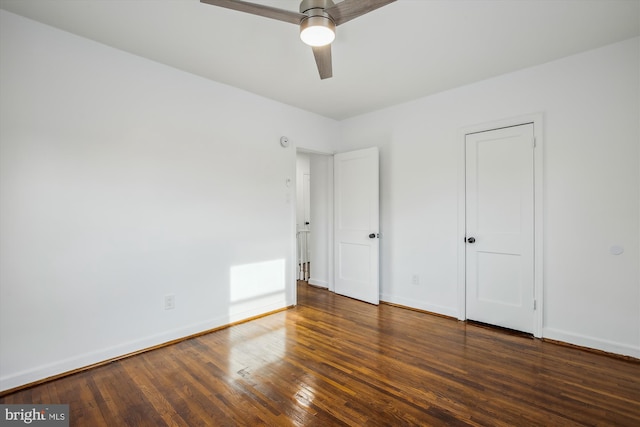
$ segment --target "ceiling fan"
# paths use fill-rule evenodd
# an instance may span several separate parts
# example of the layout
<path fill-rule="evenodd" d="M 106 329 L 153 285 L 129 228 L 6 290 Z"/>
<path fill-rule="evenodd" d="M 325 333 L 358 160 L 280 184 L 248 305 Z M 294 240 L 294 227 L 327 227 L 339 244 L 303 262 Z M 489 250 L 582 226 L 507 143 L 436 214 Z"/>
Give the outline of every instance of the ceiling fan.
<path fill-rule="evenodd" d="M 300 4 L 299 13 L 274 7 L 237 0 L 199 0 L 203 3 L 249 13 L 295 24 L 300 26 L 300 36 L 303 42 L 311 46 L 321 79 L 332 78 L 331 44 L 335 37 L 335 28 L 339 25 L 393 2 L 397 0 L 345 0 L 336 4 L 331 0 L 302 0 Z"/>

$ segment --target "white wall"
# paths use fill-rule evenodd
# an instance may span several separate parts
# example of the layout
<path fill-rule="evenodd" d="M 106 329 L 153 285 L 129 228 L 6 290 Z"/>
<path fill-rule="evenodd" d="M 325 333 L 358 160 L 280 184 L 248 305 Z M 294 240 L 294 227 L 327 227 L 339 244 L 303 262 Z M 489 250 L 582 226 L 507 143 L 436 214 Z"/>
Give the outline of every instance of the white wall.
<path fill-rule="evenodd" d="M 636 38 L 609 46 L 446 92 L 342 122 L 341 151 L 376 145 L 381 149 L 381 296 L 384 300 L 457 317 L 458 176 L 463 153 L 459 133 L 466 126 L 522 115 L 543 112 L 545 121 L 544 198 L 544 336 L 599 349 L 640 357 L 639 211 L 640 177 L 639 143 L 640 139 L 640 39 Z M 612 245 L 624 246 L 625 252 L 617 257 L 608 253 Z M 420 274 L 420 286 L 411 285 L 412 274 Z"/>
<path fill-rule="evenodd" d="M 279 138 L 286 134 L 293 143 L 323 152 L 338 135 L 336 122 L 136 57 L 0 10 L 0 118 L 0 266 L 0 386 L 3 390 L 294 303 L 295 186 L 286 187 L 286 179 L 295 177 L 295 147 L 281 148 Z M 163 304 L 165 294 L 175 294 L 176 309 L 165 311 Z"/>

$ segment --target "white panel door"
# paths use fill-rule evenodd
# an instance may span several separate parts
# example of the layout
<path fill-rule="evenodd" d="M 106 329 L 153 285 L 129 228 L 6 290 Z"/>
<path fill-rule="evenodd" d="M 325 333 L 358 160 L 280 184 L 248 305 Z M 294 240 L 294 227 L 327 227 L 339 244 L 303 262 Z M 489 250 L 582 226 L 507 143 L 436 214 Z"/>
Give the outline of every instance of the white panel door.
<path fill-rule="evenodd" d="M 532 333 L 534 321 L 534 136 L 533 123 L 466 135 L 466 314 L 469 319 L 517 330 Z"/>
<path fill-rule="evenodd" d="M 334 222 L 335 232 L 335 274 L 334 289 L 336 293 L 374 304 L 379 304 L 379 207 L 378 148 L 366 149 L 334 155 L 334 204 L 335 218 Z"/>

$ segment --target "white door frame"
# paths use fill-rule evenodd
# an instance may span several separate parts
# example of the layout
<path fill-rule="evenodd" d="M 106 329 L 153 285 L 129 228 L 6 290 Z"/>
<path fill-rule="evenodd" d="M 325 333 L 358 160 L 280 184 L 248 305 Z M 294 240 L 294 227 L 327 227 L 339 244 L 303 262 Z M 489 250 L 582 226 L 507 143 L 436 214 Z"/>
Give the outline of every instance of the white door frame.
<path fill-rule="evenodd" d="M 466 159 L 465 140 L 467 134 L 532 123 L 534 127 L 535 146 L 534 153 L 534 296 L 535 307 L 533 323 L 533 335 L 538 338 L 542 337 L 543 317 L 543 214 L 543 149 L 544 145 L 543 136 L 543 113 L 529 114 L 461 128 L 458 136 L 460 150 L 459 155 L 458 192 L 458 302 L 458 320 L 466 320 L 466 243 L 464 242 L 466 225 L 466 190 L 465 185 Z"/>
<path fill-rule="evenodd" d="M 290 299 L 293 305 L 297 305 L 297 246 L 296 229 L 297 219 L 296 221 L 297 193 L 295 190 L 297 185 L 297 153 L 304 153 L 322 155 L 333 158 L 335 152 L 327 152 L 309 149 L 293 144 L 292 173 L 293 178 L 287 177 L 285 182 L 291 191 L 288 193 L 294 195 L 289 200 L 292 205 L 291 208 L 292 218 L 290 227 L 291 231 L 292 252 L 291 256 L 292 262 L 288 272 L 292 286 L 292 292 Z M 329 232 L 327 237 L 328 251 L 328 276 L 332 278 L 334 274 L 333 237 L 333 205 L 328 206 Z M 333 279 L 329 284 L 328 289 L 333 292 L 334 288 Z M 329 191 L 333 192 L 333 186 L 332 184 Z"/>

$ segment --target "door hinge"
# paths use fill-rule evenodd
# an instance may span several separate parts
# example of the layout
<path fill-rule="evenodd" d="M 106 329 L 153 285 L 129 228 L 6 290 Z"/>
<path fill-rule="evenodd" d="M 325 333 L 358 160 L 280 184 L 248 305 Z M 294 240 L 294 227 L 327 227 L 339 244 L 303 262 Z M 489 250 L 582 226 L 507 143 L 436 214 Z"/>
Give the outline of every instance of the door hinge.
<path fill-rule="evenodd" d="M 533 306 L 534 312 L 537 308 L 537 300 L 534 299 L 533 302 Z"/>
<path fill-rule="evenodd" d="M 532 144 L 533 148 L 536 148 L 536 140 L 535 135 L 532 139 Z"/>

